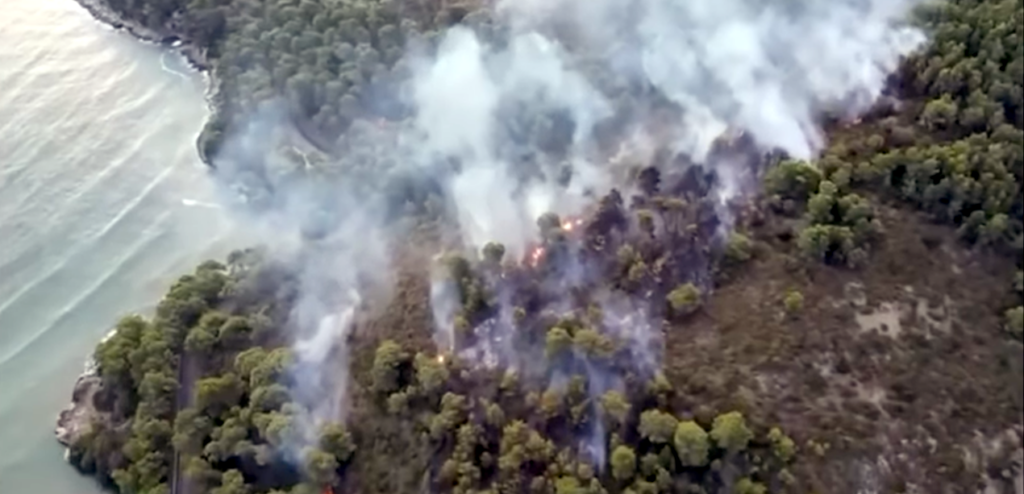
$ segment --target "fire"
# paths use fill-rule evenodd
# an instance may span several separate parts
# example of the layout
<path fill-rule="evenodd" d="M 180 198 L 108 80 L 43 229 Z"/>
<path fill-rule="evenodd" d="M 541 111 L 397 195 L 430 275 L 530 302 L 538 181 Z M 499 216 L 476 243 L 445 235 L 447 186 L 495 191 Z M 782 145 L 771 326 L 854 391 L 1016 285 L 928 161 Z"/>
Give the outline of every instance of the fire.
<path fill-rule="evenodd" d="M 445 356 L 442 354 L 438 354 L 440 355 L 437 355 L 436 359 L 439 364 L 444 364 L 445 362 Z"/>
<path fill-rule="evenodd" d="M 544 254 L 545 249 L 539 246 L 534 248 L 531 252 L 529 257 L 529 261 L 530 265 L 535 267 L 537 265 Z"/>
<path fill-rule="evenodd" d="M 322 492 L 322 494 L 334 494 L 333 488 L 330 486 L 326 486 Z"/>
<path fill-rule="evenodd" d="M 573 231 L 577 227 L 583 224 L 583 219 L 579 218 L 577 219 L 573 219 L 563 220 L 561 224 L 562 230 L 569 232 Z"/>

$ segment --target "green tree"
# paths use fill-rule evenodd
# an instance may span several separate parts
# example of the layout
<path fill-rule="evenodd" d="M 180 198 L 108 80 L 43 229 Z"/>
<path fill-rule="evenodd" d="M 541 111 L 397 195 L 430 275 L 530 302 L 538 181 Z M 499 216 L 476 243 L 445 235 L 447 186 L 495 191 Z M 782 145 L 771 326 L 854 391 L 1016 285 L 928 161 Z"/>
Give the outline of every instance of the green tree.
<path fill-rule="evenodd" d="M 611 419 L 614 426 L 617 427 L 625 424 L 631 408 L 630 404 L 624 395 L 620 391 L 610 390 L 601 397 L 600 403 L 602 411 Z"/>
<path fill-rule="evenodd" d="M 267 351 L 260 347 L 253 347 L 241 352 L 235 357 L 234 364 L 234 369 L 238 376 L 243 379 L 249 381 L 254 370 L 264 361 L 269 357 Z M 249 386 L 254 387 L 251 382 Z"/>
<path fill-rule="evenodd" d="M 211 354 L 217 342 L 217 334 L 207 326 L 200 325 L 193 328 L 189 331 L 185 341 L 185 347 L 187 351 L 207 356 Z"/>
<path fill-rule="evenodd" d="M 247 494 L 251 492 L 250 488 L 245 484 L 244 475 L 238 470 L 232 469 L 223 473 L 220 486 L 212 490 L 210 494 Z"/>
<path fill-rule="evenodd" d="M 821 172 L 814 166 L 807 162 L 787 160 L 782 162 L 767 172 L 765 179 L 765 185 L 768 193 L 787 199 L 802 201 L 806 200 L 817 189 L 822 178 Z"/>
<path fill-rule="evenodd" d="M 947 96 L 928 102 L 920 116 L 921 123 L 931 130 L 940 130 L 945 129 L 952 125 L 956 122 L 957 114 L 957 107 L 953 101 Z"/>
<path fill-rule="evenodd" d="M 347 463 L 352 457 L 356 450 L 356 446 L 350 433 L 341 424 L 331 423 L 324 426 L 321 431 L 320 442 L 320 449 L 334 456 L 339 464 Z"/>
<path fill-rule="evenodd" d="M 632 448 L 624 445 L 620 445 L 613 450 L 611 457 L 612 474 L 618 481 L 625 482 L 631 480 L 635 473 L 636 469 L 636 455 Z"/>
<path fill-rule="evenodd" d="M 240 316 L 231 316 L 219 327 L 218 334 L 218 341 L 227 348 L 232 349 L 240 349 L 245 348 L 251 345 L 252 329 L 249 324 L 248 318 Z"/>
<path fill-rule="evenodd" d="M 748 478 L 741 478 L 734 486 L 734 494 L 767 494 L 767 488 L 762 484 L 753 481 Z"/>
<path fill-rule="evenodd" d="M 268 412 L 278 410 L 283 406 L 290 401 L 291 398 L 287 388 L 280 384 L 272 384 L 268 386 L 262 386 L 255 389 L 250 393 L 250 408 L 255 411 L 262 412 Z"/>
<path fill-rule="evenodd" d="M 549 359 L 556 358 L 572 346 L 572 337 L 568 331 L 562 327 L 554 326 L 547 333 L 546 340 L 545 353 Z"/>
<path fill-rule="evenodd" d="M 200 452 L 207 437 L 213 431 L 213 424 L 210 418 L 201 414 L 194 408 L 186 408 L 178 412 L 175 418 L 173 442 L 175 450 L 181 452 L 194 455 Z"/>
<path fill-rule="evenodd" d="M 656 444 L 665 444 L 672 440 L 678 421 L 674 416 L 656 409 L 652 409 L 643 412 L 640 417 L 640 422 L 638 427 L 638 431 L 644 439 Z"/>
<path fill-rule="evenodd" d="M 555 494 L 585 494 L 586 492 L 581 485 L 577 478 L 570 476 L 563 476 L 555 480 Z"/>
<path fill-rule="evenodd" d="M 746 425 L 745 419 L 741 413 L 737 411 L 733 411 L 717 416 L 714 420 L 710 436 L 720 448 L 727 450 L 732 453 L 737 453 L 746 449 L 748 443 L 753 437 L 753 433 Z"/>
<path fill-rule="evenodd" d="M 244 386 L 234 373 L 229 373 L 221 376 L 210 377 L 199 380 L 196 384 L 196 406 L 205 413 L 217 417 L 239 403 L 244 393 Z"/>
<path fill-rule="evenodd" d="M 276 348 L 267 354 L 265 358 L 259 361 L 252 369 L 249 376 L 249 387 L 253 389 L 264 386 L 268 386 L 278 382 L 292 361 L 292 352 L 287 348 Z"/>
<path fill-rule="evenodd" d="M 428 394 L 432 394 L 439 391 L 443 388 L 449 377 L 449 372 L 443 361 L 429 357 L 422 353 L 417 353 L 414 361 L 414 365 L 416 372 L 417 381 L 424 392 Z"/>
<path fill-rule="evenodd" d="M 398 344 L 391 340 L 385 340 L 377 348 L 371 372 L 374 389 L 379 393 L 386 395 L 398 390 L 399 386 L 399 365 L 408 358 L 404 350 Z"/>
<path fill-rule="evenodd" d="M 212 467 L 209 462 L 204 459 L 200 456 L 192 456 L 187 459 L 184 471 L 185 476 L 202 485 L 207 485 L 221 479 L 222 474 Z"/>
<path fill-rule="evenodd" d="M 498 403 L 489 403 L 486 407 L 485 416 L 486 424 L 496 429 L 502 428 L 505 424 L 506 420 L 506 415 Z"/>
<path fill-rule="evenodd" d="M 610 357 L 615 349 L 614 343 L 606 336 L 591 328 L 584 328 L 576 331 L 573 337 L 573 344 L 577 348 L 585 355 L 589 357 L 598 359 Z"/>
<path fill-rule="evenodd" d="M 673 444 L 682 465 L 689 467 L 700 467 L 706 465 L 708 460 L 709 447 L 708 434 L 700 425 L 693 421 L 685 421 L 679 423 L 676 427 L 673 437 Z"/>
<path fill-rule="evenodd" d="M 315 448 L 311 448 L 306 452 L 305 459 L 304 470 L 309 479 L 315 484 L 321 486 L 336 485 L 339 479 L 337 472 L 339 464 L 334 454 Z"/>

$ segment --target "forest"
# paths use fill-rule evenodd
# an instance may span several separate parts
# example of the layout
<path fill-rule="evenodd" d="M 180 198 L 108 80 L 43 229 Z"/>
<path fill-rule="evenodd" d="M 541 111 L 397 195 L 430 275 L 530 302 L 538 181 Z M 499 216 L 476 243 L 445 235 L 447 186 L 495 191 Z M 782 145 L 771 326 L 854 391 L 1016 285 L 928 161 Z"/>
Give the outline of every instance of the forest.
<path fill-rule="evenodd" d="M 151 316 L 125 316 L 94 354 L 102 384 L 92 425 L 70 448 L 70 463 L 122 494 L 407 493 L 415 492 L 597 494 L 825 492 L 1009 492 L 1021 482 L 1024 398 L 1024 5 L 1020 0 L 950 0 L 918 9 L 915 19 L 929 34 L 926 47 L 904 60 L 887 85 L 888 98 L 856 121 L 826 121 L 827 150 L 810 162 L 762 151 L 743 139 L 717 143 L 711 154 L 737 157 L 759 176 L 760 190 L 749 202 L 732 205 L 731 233 L 723 237 L 712 172 L 689 166 L 683 174 L 644 162 L 634 172 L 635 196 L 614 189 L 579 218 L 547 213 L 536 220 L 540 243 L 525 259 L 515 259 L 497 242 L 477 252 L 440 247 L 440 231 L 451 226 L 430 207 L 410 208 L 407 220 L 421 224 L 395 253 L 399 284 L 392 299 L 364 313 L 345 343 L 350 355 L 345 418 L 309 426 L 308 388 L 301 393 L 290 325 L 301 287 L 295 267 L 260 248 L 238 250 L 222 261 L 207 261 L 174 283 Z M 409 44 L 435 45 L 441 29 L 462 23 L 500 44 L 503 28 L 482 5 L 396 1 L 106 0 L 122 16 L 206 49 L 216 77 L 216 110 L 199 140 L 203 156 L 214 157 L 228 135 L 254 113 L 283 101 L 293 124 L 327 156 L 345 154 L 347 133 L 360 121 L 401 121 L 409 110 L 388 96 L 410 68 L 402 62 Z M 447 323 L 435 320 L 429 301 L 437 283 L 459 302 Z M 626 92 L 615 103 L 621 109 L 640 103 Z M 442 346 L 433 339 L 439 323 L 451 336 Z M 550 134 L 550 121 L 525 134 Z"/>

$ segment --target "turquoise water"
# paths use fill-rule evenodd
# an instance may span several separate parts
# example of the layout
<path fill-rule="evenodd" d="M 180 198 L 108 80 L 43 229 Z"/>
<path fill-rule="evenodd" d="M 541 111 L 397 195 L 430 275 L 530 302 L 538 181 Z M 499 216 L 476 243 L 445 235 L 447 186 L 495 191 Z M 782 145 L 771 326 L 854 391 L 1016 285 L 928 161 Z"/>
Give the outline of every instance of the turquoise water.
<path fill-rule="evenodd" d="M 84 494 L 99 491 L 91 480 L 79 476 L 63 462 L 63 451 L 52 435 L 56 415 L 69 400 L 71 389 L 94 345 L 120 315 L 151 307 L 173 278 L 203 257 L 221 254 L 230 246 L 229 221 L 219 209 L 204 204 L 215 201 L 209 178 L 195 154 L 193 142 L 206 116 L 202 77 L 189 71 L 180 58 L 100 25 L 72 0 L 4 0 L 0 16 L 0 446 L 0 494 Z"/>

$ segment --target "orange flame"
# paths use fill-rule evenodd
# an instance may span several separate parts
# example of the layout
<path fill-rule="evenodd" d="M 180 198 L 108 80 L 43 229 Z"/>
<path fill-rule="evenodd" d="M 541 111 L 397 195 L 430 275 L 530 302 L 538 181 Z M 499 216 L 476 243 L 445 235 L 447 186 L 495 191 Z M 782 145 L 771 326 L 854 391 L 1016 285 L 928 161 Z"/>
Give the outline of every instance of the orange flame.
<path fill-rule="evenodd" d="M 577 227 L 583 224 L 583 218 L 579 218 L 573 219 L 562 220 L 561 227 L 564 231 L 569 232 L 573 231 Z"/>
<path fill-rule="evenodd" d="M 530 265 L 536 267 L 540 260 L 544 254 L 545 250 L 543 247 L 535 247 L 530 254 L 529 261 Z"/>
<path fill-rule="evenodd" d="M 334 494 L 333 488 L 330 486 L 326 486 L 323 491 L 322 494 Z"/>

